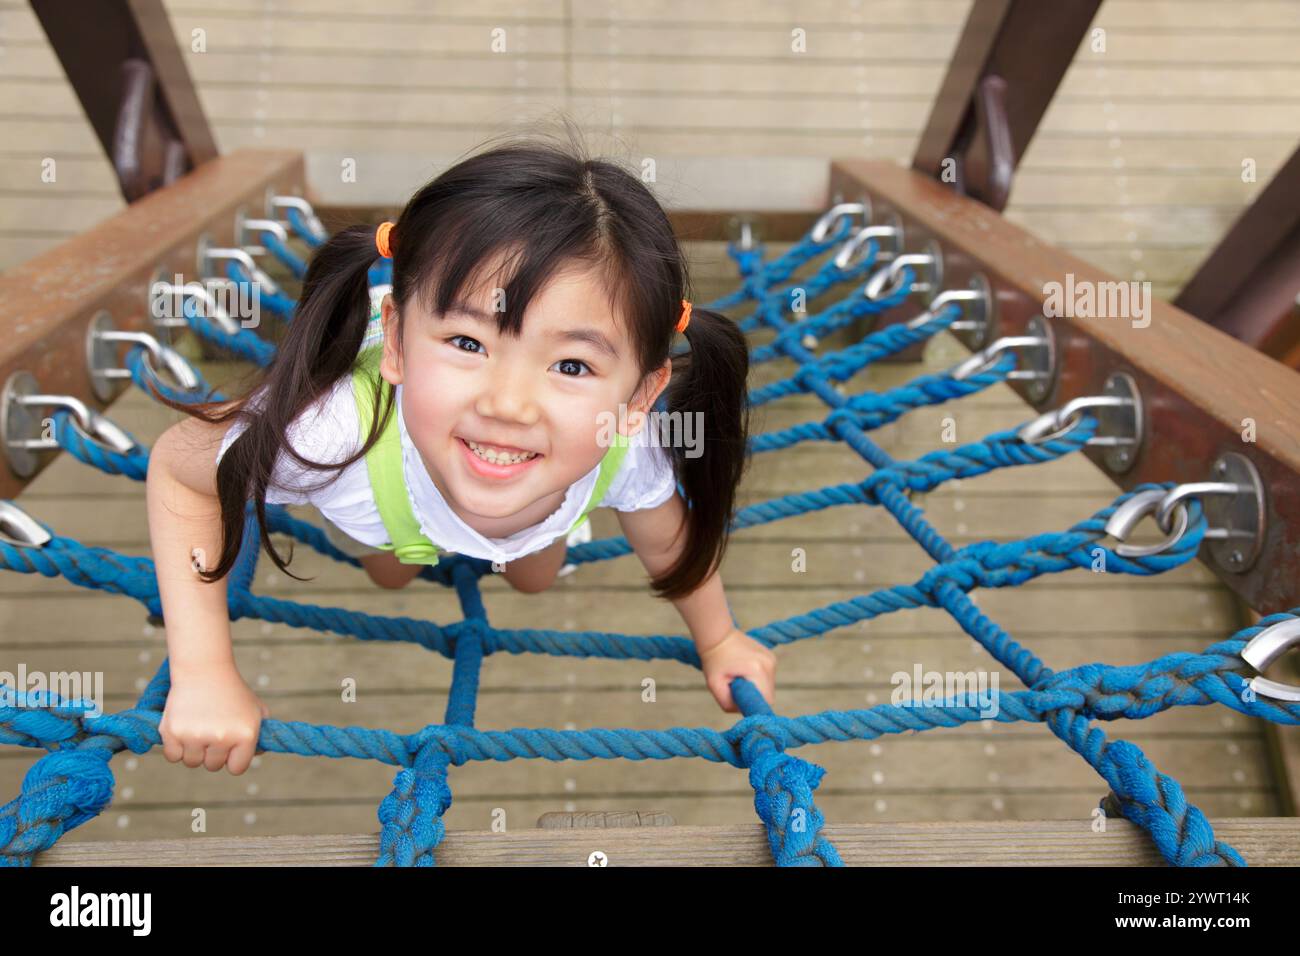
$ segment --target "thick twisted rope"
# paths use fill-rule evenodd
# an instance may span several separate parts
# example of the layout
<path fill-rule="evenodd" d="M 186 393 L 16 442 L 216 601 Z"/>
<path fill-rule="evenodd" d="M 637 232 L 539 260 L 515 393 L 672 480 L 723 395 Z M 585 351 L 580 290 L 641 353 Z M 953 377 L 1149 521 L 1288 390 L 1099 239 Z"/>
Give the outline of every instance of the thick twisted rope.
<path fill-rule="evenodd" d="M 946 375 L 924 376 L 886 393 L 845 396 L 832 385 L 948 327 L 959 313 L 951 306 L 915 330 L 893 325 L 829 356 L 812 354 L 809 342 L 899 301 L 910 291 L 911 271 L 886 304 L 849 297 L 819 314 L 788 322 L 796 292 L 812 297 L 865 274 L 875 257 L 845 271 L 828 262 L 808 282 L 775 291 L 800 266 L 842 241 L 851 225 L 847 217 L 823 244 L 806 237 L 779 260 L 765 265 L 756 251 L 732 249 L 746 281 L 726 302 L 757 301 L 758 308 L 741 326 L 776 330 L 776 339 L 750 353 L 758 361 L 789 357 L 801 366 L 795 376 L 750 392 L 754 406 L 798 391 L 814 394 L 831 407 L 826 418 L 755 437 L 750 450 L 763 451 L 811 440 L 843 441 L 876 468 L 865 480 L 766 501 L 737 512 L 732 530 L 842 504 L 874 504 L 887 509 L 936 562 L 920 579 L 776 621 L 751 633 L 769 646 L 789 643 L 904 608 L 941 607 L 1027 687 L 999 696 L 995 715 L 975 693 L 923 707 L 893 705 L 788 718 L 774 715 L 750 682 L 738 678 L 731 689 L 745 717 L 724 733 L 705 728 L 478 731 L 472 725 L 481 661 L 495 651 L 678 661 L 700 667 L 693 643 L 682 637 L 491 628 L 476 583 L 490 565 L 456 555 L 421 575 L 458 591 L 466 620 L 448 626 L 274 599 L 250 593 L 259 550 L 250 512 L 245 543 L 228 588 L 231 618 L 252 617 L 374 640 L 410 640 L 455 660 L 446 720 L 405 736 L 377 729 L 263 720 L 258 745 L 264 751 L 380 760 L 401 767 L 380 809 L 380 865 L 433 865 L 451 798 L 448 769 L 475 759 L 662 759 L 693 756 L 746 768 L 774 858 L 780 865 L 839 865 L 840 857 L 821 832 L 824 822 L 812 799 L 825 771 L 785 751 L 829 740 L 861 739 L 983 720 L 1043 722 L 1091 764 L 1111 787 L 1110 807 L 1147 829 L 1163 858 L 1180 865 L 1244 864 L 1238 852 L 1216 839 L 1203 814 L 1128 741 L 1109 741 L 1092 721 L 1142 718 L 1173 706 L 1218 704 L 1278 723 L 1300 723 L 1300 706 L 1248 695 L 1241 652 L 1250 636 L 1289 615 L 1274 615 L 1199 654 L 1173 654 L 1131 668 L 1090 664 L 1055 673 L 983 614 L 968 595 L 975 587 L 1007 587 L 1105 559 L 1107 572 L 1149 575 L 1192 561 L 1207 527 L 1198 502 L 1189 500 L 1190 531 L 1165 554 L 1127 559 L 1101 545 L 1108 516 L 1144 484 L 1071 528 L 1011 542 L 982 541 L 955 550 L 910 502 L 910 494 L 998 468 L 1047 461 L 1080 450 L 1095 433 L 1096 421 L 1087 415 L 1068 433 L 1041 445 L 1026 445 L 1010 430 L 908 462 L 895 462 L 865 434 L 915 407 L 947 401 L 1005 380 L 1016 363 L 1012 354 L 963 382 Z M 107 762 L 120 749 L 143 753 L 161 742 L 158 727 L 171 678 L 165 661 L 134 709 L 115 714 L 96 714 L 83 703 L 12 690 L 0 703 L 0 742 L 50 750 L 27 774 L 20 796 L 0 809 L 0 855 L 19 866 L 109 805 L 114 781 Z M 80 586 L 127 594 L 161 614 L 152 562 L 56 536 L 40 549 L 0 542 L 0 567 L 64 578 Z M 60 412 L 54 415 L 55 440 L 85 463 L 139 480 L 147 473 L 147 449 L 107 452 Z M 260 364 L 270 363 L 274 348 L 245 329 L 225 337 L 189 305 L 185 317 L 200 334 Z M 321 530 L 269 505 L 268 524 L 336 560 L 360 564 L 331 546 Z M 211 389 L 171 390 L 146 370 L 138 347 L 127 355 L 133 378 L 183 402 L 212 397 Z M 570 561 L 606 560 L 631 552 L 623 537 L 570 548 Z M 289 320 L 296 304 L 286 296 L 262 296 L 272 310 Z M 316 245 L 296 210 L 287 211 L 291 228 L 310 245 Z M 372 285 L 391 278 L 391 262 L 371 268 Z M 229 264 L 232 279 L 250 281 L 236 262 Z"/>

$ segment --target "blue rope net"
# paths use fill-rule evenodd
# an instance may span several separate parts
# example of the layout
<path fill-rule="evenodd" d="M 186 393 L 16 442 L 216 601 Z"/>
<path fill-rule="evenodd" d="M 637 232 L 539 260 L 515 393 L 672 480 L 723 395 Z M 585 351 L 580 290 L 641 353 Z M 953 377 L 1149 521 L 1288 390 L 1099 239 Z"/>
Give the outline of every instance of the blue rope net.
<path fill-rule="evenodd" d="M 866 274 L 877 256 L 874 243 L 861 264 L 841 270 L 831 261 L 798 286 L 781 287 L 795 272 L 845 239 L 851 221 L 844 216 L 837 231 L 820 243 L 807 236 L 777 259 L 764 263 L 761 249 L 728 248 L 742 275 L 742 287 L 709 307 L 757 306 L 739 324 L 744 331 L 772 330 L 775 338 L 752 351 L 754 363 L 786 357 L 800 364 L 795 375 L 751 391 L 753 407 L 801 392 L 818 396 L 831 409 L 823 419 L 752 436 L 753 454 L 815 441 L 846 443 L 873 467 L 865 479 L 782 496 L 737 510 L 733 532 L 838 505 L 871 505 L 886 509 L 936 563 L 919 579 L 797 614 L 747 633 L 768 646 L 788 644 L 908 608 L 940 607 L 1025 686 L 1021 691 L 1000 694 L 995 716 L 988 717 L 976 692 L 947 698 L 938 706 L 885 705 L 788 717 L 775 714 L 751 682 L 737 677 L 731 688 L 743 718 L 729 728 L 483 730 L 473 726 L 478 680 L 484 657 L 501 652 L 649 660 L 666 659 L 700 667 L 693 641 L 681 636 L 493 628 L 477 580 L 492 572 L 490 562 L 453 554 L 420 576 L 455 590 L 466 617 L 451 625 L 282 600 L 252 592 L 260 543 L 250 505 L 243 549 L 228 584 L 230 619 L 254 618 L 370 640 L 415 642 L 455 661 L 445 720 L 411 733 L 265 719 L 257 742 L 260 751 L 376 760 L 400 768 L 377 813 L 382 826 L 377 866 L 432 866 L 452 800 L 448 768 L 473 761 L 702 758 L 746 769 L 774 860 L 780 865 L 842 865 L 813 797 L 825 771 L 791 750 L 827 741 L 865 740 L 982 720 L 1040 722 L 1085 759 L 1110 786 L 1100 810 L 1117 812 L 1146 830 L 1164 859 L 1176 865 L 1245 865 L 1241 854 L 1217 838 L 1204 814 L 1130 742 L 1108 737 L 1095 722 L 1143 718 L 1175 706 L 1218 704 L 1250 716 L 1295 725 L 1300 705 L 1254 696 L 1241 652 L 1252 636 L 1300 612 L 1272 615 L 1201 651 L 1171 654 L 1134 666 L 1085 665 L 1056 672 L 980 611 L 969 594 L 976 588 L 1013 587 L 1044 574 L 1094 567 L 1101 551 L 1107 572 L 1154 575 L 1193 561 L 1207 526 L 1198 501 L 1189 499 L 1190 530 L 1165 553 L 1128 559 L 1102 545 L 1107 517 L 1134 494 L 1164 485 L 1143 484 L 1069 528 L 1008 542 L 984 540 L 956 550 L 934 529 L 910 495 L 1001 468 L 1040 464 L 1081 450 L 1096 431 L 1097 421 L 1085 413 L 1068 432 L 1040 444 L 1025 443 L 1011 429 L 910 461 L 894 461 L 867 434 L 916 407 L 937 405 L 1005 381 L 1016 364 L 1012 352 L 968 379 L 932 373 L 885 392 L 848 394 L 834 384 L 949 327 L 959 314 L 952 304 L 915 328 L 891 325 L 838 352 L 815 355 L 816 341 L 849 323 L 902 302 L 913 280 L 907 269 L 898 293 L 874 303 L 857 289 L 822 312 L 791 320 L 792 291 L 813 297 Z M 0 861 L 20 866 L 110 805 L 113 791 L 112 755 L 126 749 L 141 755 L 162 742 L 158 728 L 170 685 L 166 660 L 131 710 L 93 715 L 90 702 L 13 689 L 0 713 L 0 742 L 49 750 L 26 774 L 20 795 L 0 809 Z M 60 537 L 44 524 L 52 539 L 37 548 L 0 540 L 0 565 L 14 572 L 62 577 L 77 585 L 131 596 L 162 616 L 153 561 Z M 65 410 L 52 415 L 54 439 L 78 459 L 109 473 L 145 480 L 149 451 L 140 444 L 122 452 L 90 439 Z M 248 330 L 224 334 L 187 307 L 186 318 L 196 332 L 247 360 L 266 365 L 275 349 Z M 336 561 L 361 566 L 330 543 L 321 529 L 272 504 L 266 509 L 272 532 L 289 535 Z M 615 537 L 570 547 L 566 561 L 576 564 L 630 555 L 627 539 Z M 162 386 L 136 346 L 126 360 L 135 384 Z M 167 395 L 193 401 L 220 397 L 203 383 L 190 394 L 166 386 Z M 293 300 L 271 297 L 271 313 L 291 322 Z M 308 247 L 319 244 L 291 209 L 289 224 Z M 370 274 L 374 284 L 392 280 L 382 262 Z M 250 281 L 233 263 L 230 279 Z"/>

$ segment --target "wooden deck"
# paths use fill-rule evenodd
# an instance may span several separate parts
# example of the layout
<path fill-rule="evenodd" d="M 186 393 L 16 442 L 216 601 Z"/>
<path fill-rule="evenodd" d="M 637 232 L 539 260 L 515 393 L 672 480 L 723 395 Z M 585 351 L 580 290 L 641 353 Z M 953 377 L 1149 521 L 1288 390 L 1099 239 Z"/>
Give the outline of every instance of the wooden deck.
<path fill-rule="evenodd" d="M 816 799 L 830 824 L 890 824 L 844 831 L 856 861 L 913 859 L 968 863 L 959 847 L 918 839 L 916 822 L 981 824 L 953 830 L 976 835 L 980 854 L 1008 856 L 1002 838 L 1025 850 L 1031 833 L 1081 834 L 1099 864 L 1114 842 L 1119 863 L 1141 858 L 1141 840 L 1088 839 L 1092 811 L 1108 787 L 1097 774 L 1043 726 L 985 724 L 798 749 L 795 753 L 828 769 Z M 395 768 L 369 761 L 264 755 L 241 777 L 169 764 L 158 750 L 115 757 L 115 803 L 99 817 L 65 837 L 51 863 L 83 841 L 183 841 L 212 837 L 362 836 L 265 844 L 300 852 L 306 844 L 333 861 L 363 861 L 373 849 L 377 805 L 390 790 Z M 699 826 L 734 826 L 733 860 L 743 860 L 756 844 L 753 794 L 743 771 L 704 760 L 482 762 L 452 770 L 447 849 L 454 860 L 503 814 L 508 831 L 526 841 L 541 813 L 568 810 L 655 810 L 669 813 L 679 826 L 633 840 L 691 839 Z M 1130 665 L 1178 650 L 1200 650 L 1246 623 L 1237 602 L 1204 567 L 1194 564 L 1152 579 L 1072 572 L 976 595 L 980 608 L 1056 670 L 1093 661 Z M 452 662 L 408 645 L 381 646 L 246 619 L 233 625 L 238 666 L 278 719 L 412 731 L 443 719 Z M 858 506 L 826 510 L 739 533 L 722 569 L 733 611 L 744 629 L 922 575 L 930 561 L 883 509 Z M 678 664 L 499 655 L 483 662 L 477 727 L 729 727 L 736 717 L 719 711 L 697 672 Z M 103 671 L 108 711 L 128 708 L 165 656 L 164 637 L 135 602 L 35 576 L 0 574 L 0 669 Z M 889 702 L 894 672 L 989 670 L 1007 691 L 1020 686 L 940 610 L 900 612 L 780 649 L 776 710 L 791 715 Z M 1216 706 L 1168 711 L 1141 722 L 1107 722 L 1107 735 L 1135 742 L 1213 821 L 1290 814 L 1291 798 L 1275 759 L 1281 731 Z M 1115 499 L 1116 489 L 1080 455 L 1050 464 L 993 472 L 917 499 L 939 531 L 955 545 L 1067 528 Z M 637 633 L 685 633 L 674 607 L 650 599 L 640 563 L 630 557 L 581 567 L 543 595 L 519 595 L 498 579 L 483 582 L 489 620 L 499 627 L 589 628 Z M 29 512 L 78 540 L 141 555 L 150 552 L 143 484 L 94 472 L 65 454 L 18 499 Z M 462 616 L 452 593 L 420 581 L 404 592 L 378 590 L 362 574 L 300 547 L 292 567 L 307 583 L 283 576 L 264 558 L 256 590 L 300 601 L 451 622 Z M 940 446 L 946 417 L 955 423 L 959 444 L 1024 421 L 1035 413 L 1000 386 L 956 403 L 915 411 L 872 435 L 895 458 L 915 458 Z M 809 444 L 754 457 L 740 503 L 862 478 L 868 466 L 845 446 Z M 923 365 L 876 365 L 845 385 L 849 391 L 886 389 L 963 358 L 965 349 L 946 336 L 930 344 Z M 735 287 L 734 269 L 719 243 L 689 244 L 699 303 Z M 132 389 L 109 410 L 113 419 L 149 444 L 176 416 Z M 825 413 L 819 401 L 803 396 L 757 410 L 754 430 L 781 428 Z M 0 747 L 0 793 L 8 800 L 41 752 Z M 1239 819 L 1225 833 L 1293 832 L 1286 820 L 1263 825 Z M 792 362 L 757 367 L 754 386 L 791 373 Z M 203 373 L 217 384 L 243 367 L 206 362 Z M 593 514 L 597 536 L 618 533 L 614 515 Z M 657 682 L 657 702 L 642 703 L 641 684 L 648 676 Z M 807 551 L 807 572 L 791 572 L 794 548 Z M 356 680 L 357 702 L 341 701 L 341 683 Z M 191 832 L 196 809 L 206 816 L 206 834 Z"/>
<path fill-rule="evenodd" d="M 1105 832 L 1094 832 L 1082 821 L 988 821 L 957 823 L 828 824 L 824 831 L 847 866 L 994 866 L 1037 867 L 1066 866 L 1161 866 L 1163 862 L 1144 830 L 1123 820 L 1110 823 Z M 745 825 L 651 827 L 569 831 L 526 829 L 506 832 L 450 831 L 437 850 L 438 866 L 773 866 L 764 828 L 758 823 Z M 198 859 L 208 866 L 372 866 L 379 852 L 377 834 L 308 837 L 198 837 L 185 840 L 115 841 L 58 845 L 37 860 L 40 866 L 192 866 Z M 1215 820 L 1215 835 L 1239 850 L 1253 866 L 1300 866 L 1300 818 Z"/>

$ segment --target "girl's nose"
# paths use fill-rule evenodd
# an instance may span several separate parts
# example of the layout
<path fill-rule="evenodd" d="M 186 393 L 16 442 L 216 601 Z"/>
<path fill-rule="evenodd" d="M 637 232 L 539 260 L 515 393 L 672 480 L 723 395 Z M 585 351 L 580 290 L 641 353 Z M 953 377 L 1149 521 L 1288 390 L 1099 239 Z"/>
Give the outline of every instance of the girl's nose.
<path fill-rule="evenodd" d="M 484 389 L 478 400 L 478 411 L 485 417 L 530 424 L 537 418 L 536 397 L 536 386 L 527 376 L 518 374 L 506 374 Z"/>

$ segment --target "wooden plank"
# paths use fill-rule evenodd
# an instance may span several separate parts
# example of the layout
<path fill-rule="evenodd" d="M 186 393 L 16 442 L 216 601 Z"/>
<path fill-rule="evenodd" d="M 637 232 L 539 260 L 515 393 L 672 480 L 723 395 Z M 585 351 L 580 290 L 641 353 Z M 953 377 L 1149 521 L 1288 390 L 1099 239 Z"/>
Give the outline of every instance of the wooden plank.
<path fill-rule="evenodd" d="M 377 96 L 375 88 L 345 84 L 324 88 L 314 84 L 299 86 L 280 81 L 239 84 L 211 84 L 204 93 L 204 105 L 214 122 L 230 124 L 248 121 L 250 96 L 274 86 L 274 94 L 258 96 L 259 117 L 269 124 L 308 116 L 328 125 L 364 123 L 389 126 L 464 124 L 495 110 L 514 111 L 525 97 L 530 101 L 564 95 L 564 88 L 532 77 L 525 92 L 514 81 L 517 71 L 500 66 L 486 89 L 406 84 Z M 689 101 L 693 108 L 674 124 L 684 130 L 795 128 L 820 132 L 859 130 L 862 93 L 809 96 L 797 90 L 757 95 L 750 91 L 637 89 L 623 83 L 617 89 L 580 89 L 568 91 L 569 108 L 579 115 L 611 114 L 632 127 L 654 127 L 666 108 L 681 109 Z M 1089 136 L 1168 136 L 1203 128 L 1237 134 L 1266 133 L 1300 124 L 1300 101 L 1135 100 L 1118 98 L 1057 102 L 1050 115 L 1056 135 Z M 872 96 L 869 116 L 871 129 L 920 131 L 917 97 Z M 17 104 L 41 98 L 50 102 L 47 117 L 75 118 L 79 106 L 43 79 L 14 79 L 7 83 L 9 103 Z M 421 119 L 418 107 L 433 94 L 446 99 L 438 114 Z M 819 74 L 803 80 L 808 86 L 827 82 Z"/>
<path fill-rule="evenodd" d="M 57 846 L 122 839 L 188 839 L 195 836 L 238 837 L 365 833 L 376 829 L 376 808 L 391 790 L 395 773 L 385 767 L 359 783 L 332 778 L 311 800 L 276 801 L 264 785 L 254 795 L 219 801 L 168 802 L 134 792 L 129 800 L 119 795 L 111 809 L 62 838 Z M 619 797 L 574 788 L 531 794 L 518 792 L 529 783 L 517 773 L 509 784 L 486 796 L 461 793 L 462 773 L 450 778 L 455 801 L 444 818 L 449 831 L 485 830 L 504 814 L 508 827 L 531 827 L 540 815 L 562 806 L 566 812 L 579 812 L 584 808 L 633 811 L 650 804 L 693 826 L 730 826 L 755 823 L 754 796 L 742 772 L 730 771 L 736 787 L 728 792 L 690 792 L 666 785 L 660 792 Z M 1089 822 L 1106 785 L 1100 781 L 1085 788 L 1041 788 L 1031 791 L 994 788 L 963 793 L 908 791 L 874 795 L 839 792 L 828 783 L 817 791 L 817 804 L 830 822 L 906 823 L 921 820 L 1066 819 Z M 1242 816 L 1274 817 L 1282 815 L 1270 791 L 1233 790 L 1229 792 L 1197 791 L 1195 803 L 1215 825 L 1221 819 Z M 129 791 L 137 781 L 114 763 L 120 790 Z M 206 832 L 193 833 L 195 808 L 206 811 Z M 209 774 L 167 764 L 162 770 L 199 777 Z M 246 774 L 242 779 L 251 791 L 259 786 Z M 607 775 L 619 775 L 614 765 L 598 769 Z M 667 780 L 668 767 L 654 768 Z"/>
<path fill-rule="evenodd" d="M 675 822 L 670 814 L 660 811 L 583 811 L 581 812 L 553 812 L 544 814 L 538 819 L 537 827 L 543 829 L 603 829 L 627 827 L 658 826 L 673 826 Z"/>
<path fill-rule="evenodd" d="M 1164 866 L 1145 831 L 1124 820 L 1107 821 L 1105 833 L 1093 833 L 1087 821 L 1047 821 L 986 823 L 828 824 L 823 831 L 849 866 L 961 865 L 966 866 Z M 440 866 L 587 866 L 591 852 L 603 851 L 610 866 L 761 866 L 773 864 L 765 830 L 761 824 L 723 827 L 636 827 L 600 830 L 451 831 L 435 852 Z M 36 859 L 38 866 L 192 866 L 197 859 L 210 866 L 291 865 L 371 866 L 379 853 L 377 833 L 320 837 L 196 838 L 183 840 L 119 841 L 57 845 Z M 1300 863 L 1300 821 L 1293 818 L 1241 818 L 1216 821 L 1215 833 L 1256 866 L 1293 866 Z"/>
<path fill-rule="evenodd" d="M 1300 27 L 1300 15 L 1290 0 L 1238 0 L 1229 10 L 1213 0 L 1109 0 L 1102 9 L 1108 26 L 1172 32 L 1211 28 L 1247 28 L 1260 21 Z M 970 0 L 872 0 L 869 5 L 832 0 L 801 0 L 796 9 L 804 22 L 825 27 L 843 27 L 867 22 L 884 26 L 944 26 L 963 15 Z M 743 18 L 754 23 L 785 26 L 794 7 L 788 3 L 771 3 L 755 6 L 742 0 L 718 0 L 706 6 L 686 0 L 663 0 L 663 18 L 682 23 L 731 21 Z M 169 0 L 169 9 L 177 15 L 198 13 L 255 18 L 266 15 L 264 0 L 207 0 L 200 5 L 192 0 Z M 519 14 L 519 5 L 511 0 L 456 0 L 439 4 L 439 12 L 450 19 L 501 18 Z M 325 19 L 362 16 L 350 0 L 295 0 L 293 13 Z M 573 17 L 596 22 L 627 21 L 605 0 L 576 0 L 570 7 Z M 528 21 L 560 20 L 566 16 L 566 7 L 556 0 L 538 0 L 527 7 Z M 424 15 L 428 6 L 421 0 L 389 0 L 385 16 L 406 18 Z M 14 7 L 18 0 L 9 0 L 2 7 Z"/>

